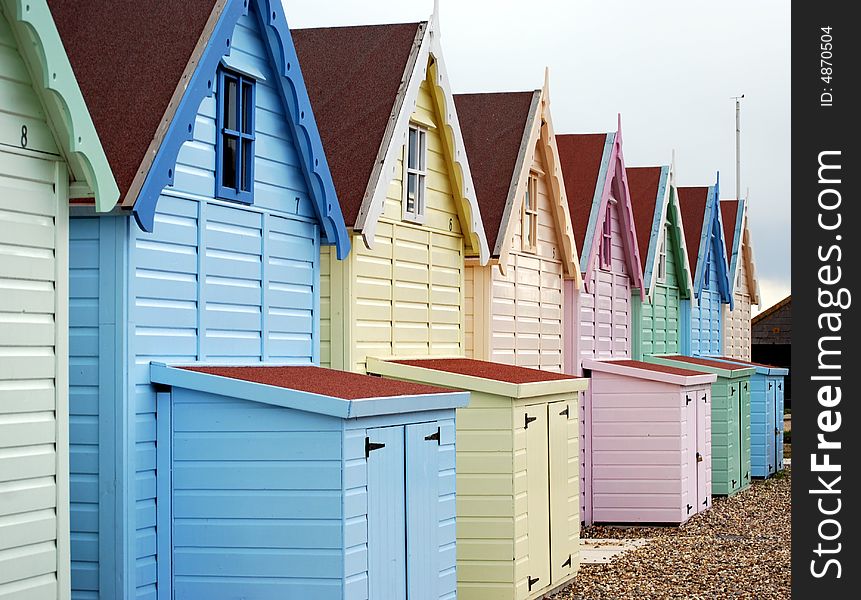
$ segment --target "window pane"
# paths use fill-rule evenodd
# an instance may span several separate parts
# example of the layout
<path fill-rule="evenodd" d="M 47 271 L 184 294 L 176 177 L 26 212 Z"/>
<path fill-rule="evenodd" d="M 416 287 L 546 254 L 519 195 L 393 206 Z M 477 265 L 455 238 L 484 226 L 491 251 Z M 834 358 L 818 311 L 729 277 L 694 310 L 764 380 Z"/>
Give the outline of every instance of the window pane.
<path fill-rule="evenodd" d="M 225 128 L 236 131 L 237 127 L 237 79 L 225 75 L 224 80 L 225 86 L 223 104 L 223 123 Z"/>
<path fill-rule="evenodd" d="M 254 157 L 253 152 L 253 141 L 248 139 L 242 139 L 241 172 L 241 191 L 250 191 L 252 187 L 251 174 Z"/>
<path fill-rule="evenodd" d="M 407 188 L 407 199 L 406 212 L 412 214 L 416 214 L 417 185 L 417 176 L 412 173 L 408 175 Z"/>
<path fill-rule="evenodd" d="M 419 131 L 419 168 L 423 173 L 426 169 L 426 132 L 422 131 Z"/>
<path fill-rule="evenodd" d="M 253 133 L 252 129 L 254 105 L 253 94 L 253 84 L 249 82 L 243 82 L 242 89 L 243 94 L 242 101 L 242 131 L 245 133 Z"/>
<path fill-rule="evenodd" d="M 221 169 L 222 175 L 222 186 L 230 188 L 237 188 L 236 169 L 237 138 L 227 135 L 223 135 L 222 140 L 223 140 L 222 159 Z"/>
<path fill-rule="evenodd" d="M 411 128 L 409 129 L 408 152 L 408 168 L 413 169 L 417 169 L 417 144 L 418 130 Z"/>
<path fill-rule="evenodd" d="M 420 216 L 424 214 L 425 208 L 425 195 L 426 183 L 424 175 L 419 175 L 418 180 L 417 209 L 416 213 Z"/>

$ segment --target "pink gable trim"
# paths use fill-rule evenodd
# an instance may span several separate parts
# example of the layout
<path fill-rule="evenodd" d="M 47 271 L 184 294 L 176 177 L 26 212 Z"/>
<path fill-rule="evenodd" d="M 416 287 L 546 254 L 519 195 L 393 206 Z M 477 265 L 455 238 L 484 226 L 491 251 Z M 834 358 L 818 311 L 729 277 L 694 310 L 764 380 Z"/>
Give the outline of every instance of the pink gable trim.
<path fill-rule="evenodd" d="M 644 292 L 643 275 L 637 240 L 633 210 L 622 150 L 622 140 L 621 117 L 619 114 L 618 127 L 614 140 L 603 188 L 597 221 L 594 230 L 586 271 L 583 275 L 584 285 L 589 293 L 594 292 L 587 287 L 591 285 L 591 277 L 599 259 L 600 244 L 598 241 L 603 229 L 602 225 L 607 216 L 607 209 L 611 192 L 616 191 L 614 195 L 618 203 L 620 221 L 623 226 L 623 235 L 626 251 L 626 262 L 632 282 L 632 288 L 641 290 L 642 295 Z M 621 189 L 611 190 L 614 181 L 621 181 Z M 617 180 L 616 174 L 620 175 Z"/>

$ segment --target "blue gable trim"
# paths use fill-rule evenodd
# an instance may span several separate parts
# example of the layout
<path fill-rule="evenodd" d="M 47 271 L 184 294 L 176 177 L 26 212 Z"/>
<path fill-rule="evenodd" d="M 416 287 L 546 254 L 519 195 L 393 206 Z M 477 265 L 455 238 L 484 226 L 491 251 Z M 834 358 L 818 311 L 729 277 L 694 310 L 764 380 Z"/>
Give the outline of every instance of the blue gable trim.
<path fill-rule="evenodd" d="M 662 216 L 667 209 L 664 203 L 666 196 L 666 187 L 668 183 L 669 166 L 662 166 L 651 229 L 649 245 L 646 260 L 646 266 L 644 276 L 644 288 L 650 291 L 652 281 L 655 256 L 657 252 L 661 231 Z"/>
<path fill-rule="evenodd" d="M 708 267 L 710 260 L 714 259 L 718 273 L 718 289 L 721 296 L 721 302 L 729 305 L 731 311 L 734 307 L 733 296 L 730 281 L 725 238 L 724 238 L 719 200 L 719 173 L 715 185 L 710 187 L 699 247 L 695 279 L 695 294 L 700 297 L 704 286 L 705 272 Z M 709 244 L 713 232 L 715 236 L 715 246 Z"/>
<path fill-rule="evenodd" d="M 230 38 L 238 20 L 248 12 L 249 1 L 254 3 L 261 31 L 265 33 L 274 70 L 281 75 L 278 79 L 289 127 L 296 144 L 304 177 L 323 232 L 324 243 L 335 244 L 339 260 L 345 258 L 350 251 L 350 239 L 345 225 L 303 77 L 281 3 L 276 0 L 228 0 L 195 70 L 155 157 L 134 206 L 133 211 L 138 224 L 144 231 L 152 232 L 157 204 L 163 188 L 173 184 L 174 167 L 181 146 L 192 139 L 196 115 L 201 101 L 213 93 L 217 68 L 223 57 L 231 53 Z"/>
<path fill-rule="evenodd" d="M 741 258 L 740 255 L 742 228 L 744 212 L 746 205 L 746 201 L 738 198 L 738 208 L 736 218 L 736 222 L 734 225 L 734 235 L 733 248 L 727 250 L 731 253 L 729 260 L 729 280 L 732 288 L 734 291 L 737 273 L 738 263 Z"/>
<path fill-rule="evenodd" d="M 611 157 L 616 134 L 607 132 L 602 159 L 594 194 L 590 214 L 590 218 L 580 254 L 581 272 L 585 273 L 588 267 L 589 261 L 593 246 L 594 235 L 598 222 L 601 206 L 601 202 L 604 195 L 607 173 L 610 166 Z"/>

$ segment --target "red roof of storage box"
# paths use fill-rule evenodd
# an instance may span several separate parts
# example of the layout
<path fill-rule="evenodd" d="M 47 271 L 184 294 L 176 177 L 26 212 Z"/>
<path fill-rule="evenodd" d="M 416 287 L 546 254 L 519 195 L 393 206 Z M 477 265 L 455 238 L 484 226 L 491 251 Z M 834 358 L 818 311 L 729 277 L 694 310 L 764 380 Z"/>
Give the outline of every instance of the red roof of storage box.
<path fill-rule="evenodd" d="M 701 372 L 675 367 L 650 363 L 634 360 L 613 360 L 612 363 L 622 366 L 649 371 L 664 373 L 688 377 L 702 375 Z"/>
<path fill-rule="evenodd" d="M 718 368 L 730 371 L 749 369 L 750 367 L 738 364 L 725 363 L 719 360 L 711 360 L 707 358 L 694 357 L 677 355 L 666 356 L 662 357 L 665 358 L 682 362 L 686 362 L 691 364 L 700 365 L 712 368 Z"/>
<path fill-rule="evenodd" d="M 463 358 L 445 359 L 434 359 L 395 360 L 390 362 L 406 365 L 476 377 L 516 384 L 534 383 L 538 382 L 583 379 L 571 375 L 491 362 Z"/>
<path fill-rule="evenodd" d="M 408 396 L 453 393 L 450 389 L 347 372 L 312 366 L 246 366 L 204 367 L 188 366 L 181 369 L 213 375 L 348 400 L 402 396 Z"/>

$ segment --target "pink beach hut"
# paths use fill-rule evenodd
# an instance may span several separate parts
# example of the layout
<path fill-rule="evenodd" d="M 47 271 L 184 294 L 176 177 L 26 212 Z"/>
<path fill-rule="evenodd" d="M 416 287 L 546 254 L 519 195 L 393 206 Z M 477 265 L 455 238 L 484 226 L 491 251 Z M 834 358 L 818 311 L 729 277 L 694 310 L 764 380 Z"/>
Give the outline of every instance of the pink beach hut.
<path fill-rule="evenodd" d="M 686 369 L 668 370 L 631 359 L 632 321 L 632 290 L 643 289 L 643 277 L 631 200 L 624 163 L 620 122 L 616 133 L 557 135 L 557 143 L 576 244 L 581 249 L 580 266 L 584 286 L 578 290 L 573 280 L 565 280 L 563 297 L 565 314 L 563 336 L 565 372 L 593 377 L 581 407 L 581 518 L 584 522 L 681 523 L 699 510 L 710 506 L 709 471 L 711 460 L 709 443 L 710 385 L 716 378 Z"/>

